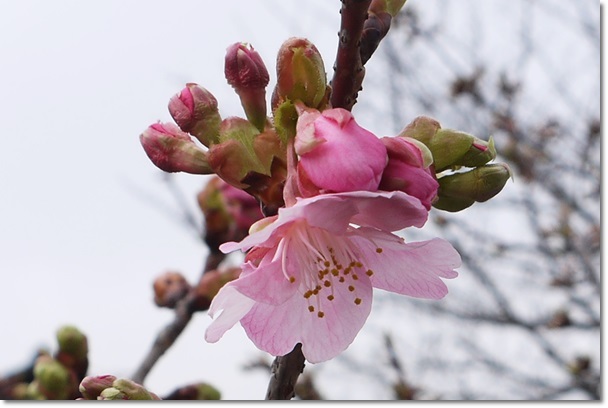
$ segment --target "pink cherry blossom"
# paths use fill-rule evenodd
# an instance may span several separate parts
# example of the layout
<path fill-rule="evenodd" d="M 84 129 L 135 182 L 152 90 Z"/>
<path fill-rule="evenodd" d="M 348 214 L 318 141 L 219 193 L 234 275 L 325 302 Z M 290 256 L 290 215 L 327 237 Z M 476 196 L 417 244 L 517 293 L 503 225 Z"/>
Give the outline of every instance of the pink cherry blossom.
<path fill-rule="evenodd" d="M 374 134 L 359 126 L 349 111 L 339 108 L 322 111 L 306 110 L 301 112 L 296 126 L 295 150 L 299 157 L 298 169 L 298 181 L 301 192 L 306 196 L 311 196 L 320 193 L 329 193 L 348 192 L 362 190 L 373 191 L 377 190 L 382 174 L 387 162 L 387 156 L 386 149 L 382 143 Z"/>
<path fill-rule="evenodd" d="M 402 192 L 359 192 L 327 194 L 297 200 L 295 205 L 280 209 L 277 216 L 265 218 L 252 226 L 250 235 L 239 243 L 231 242 L 220 247 L 225 253 L 239 249 L 248 251 L 240 278 L 224 286 L 213 300 L 209 312 L 215 318 L 204 336 L 208 342 L 217 342 L 226 331 L 240 321 L 247 334 L 257 347 L 275 356 L 288 354 L 297 343 L 302 343 L 303 354 L 312 364 L 333 358 L 349 346 L 367 319 L 372 306 L 372 287 L 419 298 L 440 299 L 449 291 L 441 278 L 454 278 L 458 274 L 453 270 L 460 265 L 460 256 L 447 241 L 437 239 L 421 242 L 409 243 L 390 232 L 413 226 L 422 227 L 429 213 L 419 200 Z"/>
<path fill-rule="evenodd" d="M 380 140 L 384 143 L 388 153 L 388 163 L 383 173 L 379 188 L 386 191 L 400 190 L 419 199 L 429 211 L 430 210 L 432 202 L 435 199 L 439 185 L 431 169 L 432 159 L 432 155 L 426 146 L 414 139 L 406 137 L 385 137 Z"/>

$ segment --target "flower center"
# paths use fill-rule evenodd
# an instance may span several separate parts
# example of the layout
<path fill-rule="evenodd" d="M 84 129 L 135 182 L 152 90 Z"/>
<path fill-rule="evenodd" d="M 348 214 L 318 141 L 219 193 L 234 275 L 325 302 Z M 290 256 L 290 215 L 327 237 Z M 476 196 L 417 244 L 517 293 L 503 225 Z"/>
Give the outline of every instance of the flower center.
<path fill-rule="evenodd" d="M 295 224 L 290 234 L 290 249 L 283 251 L 283 263 L 286 256 L 296 256 L 296 264 L 301 270 L 302 282 L 298 282 L 300 294 L 306 299 L 308 312 L 315 313 L 318 318 L 322 318 L 326 315 L 322 306 L 335 300 L 337 296 L 345 296 L 357 306 L 361 305 L 362 300 L 357 293 L 357 282 L 363 274 L 371 277 L 374 272 L 370 269 L 365 267 L 357 249 L 350 240 L 342 236 L 337 236 L 321 228 L 312 227 L 304 222 Z M 291 283 L 296 283 L 295 277 L 286 276 Z M 376 252 L 382 252 L 382 248 L 378 248 Z"/>

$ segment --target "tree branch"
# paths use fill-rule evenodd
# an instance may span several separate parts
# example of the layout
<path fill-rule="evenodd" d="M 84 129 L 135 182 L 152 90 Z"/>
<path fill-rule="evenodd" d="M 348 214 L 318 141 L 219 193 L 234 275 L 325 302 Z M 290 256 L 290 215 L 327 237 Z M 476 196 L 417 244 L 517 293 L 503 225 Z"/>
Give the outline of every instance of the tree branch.
<path fill-rule="evenodd" d="M 294 397 L 295 393 L 295 386 L 299 375 L 303 372 L 305 364 L 305 359 L 301 349 L 301 345 L 299 342 L 291 352 L 284 356 L 277 357 L 274 361 L 271 368 L 271 379 L 267 391 L 266 400 L 288 400 Z"/>
<path fill-rule="evenodd" d="M 363 66 L 360 53 L 360 47 L 364 24 L 368 14 L 368 9 L 372 0 L 342 0 L 341 15 L 341 25 L 339 33 L 339 42 L 335 65 L 333 78 L 331 82 L 332 89 L 331 102 L 332 107 L 336 108 L 341 107 L 350 111 L 356 102 L 357 96 L 362 84 L 365 72 Z"/>

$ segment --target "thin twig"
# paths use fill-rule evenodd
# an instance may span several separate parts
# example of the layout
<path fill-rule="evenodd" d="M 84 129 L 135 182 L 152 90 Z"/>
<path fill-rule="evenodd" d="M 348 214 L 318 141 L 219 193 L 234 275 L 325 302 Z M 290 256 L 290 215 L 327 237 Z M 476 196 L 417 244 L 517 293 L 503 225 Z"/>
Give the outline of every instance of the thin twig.
<path fill-rule="evenodd" d="M 163 329 L 157 336 L 153 345 L 135 373 L 130 379 L 142 385 L 145 379 L 151 370 L 158 361 L 174 343 L 189 323 L 193 315 L 197 311 L 202 311 L 195 286 L 175 305 L 175 315 L 174 320 Z M 206 261 L 203 273 L 216 269 L 223 260 L 226 255 L 218 251 L 212 250 Z"/>
<path fill-rule="evenodd" d="M 193 315 L 192 306 L 196 299 L 195 292 L 192 291 L 177 303 L 175 310 L 175 319 L 161 331 L 157 336 L 153 345 L 135 373 L 131 378 L 135 383 L 143 384 L 145 379 L 153 367 L 169 348 L 173 345 L 175 341 L 187 326 Z"/>

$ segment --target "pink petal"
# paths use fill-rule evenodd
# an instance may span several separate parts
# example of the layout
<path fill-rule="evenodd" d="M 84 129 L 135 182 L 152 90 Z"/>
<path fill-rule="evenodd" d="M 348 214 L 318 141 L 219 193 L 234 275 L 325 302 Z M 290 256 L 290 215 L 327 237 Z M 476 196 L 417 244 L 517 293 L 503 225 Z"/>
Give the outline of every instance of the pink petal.
<path fill-rule="evenodd" d="M 372 227 L 387 231 L 397 231 L 411 226 L 422 227 L 425 223 L 428 217 L 428 212 L 422 203 L 418 199 L 400 191 L 393 191 L 391 192 L 364 192 L 344 193 L 340 195 L 354 201 L 357 208 L 357 214 L 351 219 L 351 223 L 361 226 Z"/>
<path fill-rule="evenodd" d="M 447 287 L 440 278 L 454 278 L 459 274 L 453 269 L 461 265 L 460 255 L 447 241 L 437 238 L 428 241 L 412 243 L 405 243 L 397 236 L 368 228 L 361 228 L 353 232 L 352 240 L 358 245 L 365 257 L 365 265 L 374 272 L 371 277 L 372 285 L 377 288 L 418 298 L 441 299 L 448 293 Z M 377 248 L 381 248 L 381 253 L 378 253 Z"/>
<path fill-rule="evenodd" d="M 280 258 L 272 260 L 274 250 L 266 254 L 266 255 L 257 268 L 248 263 L 249 267 L 253 267 L 253 271 L 247 274 L 243 273 L 238 279 L 232 282 L 234 288 L 249 298 L 259 302 L 276 305 L 284 302 L 295 294 L 300 284 L 300 270 L 295 268 L 290 268 L 286 271 L 293 280 L 292 281 L 283 273 L 283 260 Z M 276 251 L 281 251 L 281 246 Z"/>
<path fill-rule="evenodd" d="M 275 356 L 284 355 L 290 352 L 297 343 L 303 343 L 302 350 L 307 360 L 312 363 L 322 362 L 334 357 L 346 349 L 352 342 L 365 322 L 371 310 L 372 296 L 372 286 L 367 276 L 363 275 L 356 280 L 350 279 L 341 284 L 337 282 L 330 288 L 323 288 L 318 294 L 308 299 L 298 293 L 286 302 L 277 306 L 257 303 L 241 321 L 247 334 L 257 347 Z M 318 316 L 319 311 L 323 312 L 322 318 Z M 311 313 L 309 309 L 311 305 L 314 309 Z M 333 295 L 333 301 L 327 298 Z M 350 285 L 354 290 L 349 290 Z"/>
<path fill-rule="evenodd" d="M 246 251 L 255 246 L 274 247 L 292 223 L 299 220 L 305 220 L 309 225 L 321 228 L 338 235 L 343 234 L 351 223 L 363 226 L 367 226 L 389 231 L 397 231 L 411 226 L 422 227 L 427 220 L 428 214 L 426 209 L 418 199 L 400 191 L 384 192 L 357 191 L 353 192 L 330 194 L 325 194 L 298 200 L 294 206 L 280 209 L 276 220 L 265 227 L 249 235 L 239 243 L 231 242 L 221 245 L 219 249 L 226 253 L 239 249 Z M 263 223 L 266 219 L 258 221 Z"/>
<path fill-rule="evenodd" d="M 205 341 L 212 343 L 216 342 L 222 337 L 225 332 L 231 328 L 244 316 L 249 312 L 256 302 L 246 297 L 233 287 L 233 281 L 222 287 L 212 301 L 209 311 L 209 314 L 212 318 L 218 311 L 222 311 L 220 315 L 216 317 L 207 329 L 205 333 Z"/>

